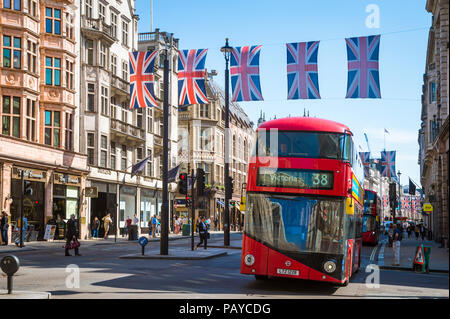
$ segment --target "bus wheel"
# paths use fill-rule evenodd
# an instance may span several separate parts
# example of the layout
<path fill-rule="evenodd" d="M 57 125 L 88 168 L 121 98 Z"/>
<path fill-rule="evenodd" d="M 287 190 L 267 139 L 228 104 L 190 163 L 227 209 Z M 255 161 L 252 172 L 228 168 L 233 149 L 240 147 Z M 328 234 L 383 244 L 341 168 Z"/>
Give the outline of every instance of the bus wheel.
<path fill-rule="evenodd" d="M 268 276 L 266 275 L 254 275 L 256 280 L 268 280 Z"/>

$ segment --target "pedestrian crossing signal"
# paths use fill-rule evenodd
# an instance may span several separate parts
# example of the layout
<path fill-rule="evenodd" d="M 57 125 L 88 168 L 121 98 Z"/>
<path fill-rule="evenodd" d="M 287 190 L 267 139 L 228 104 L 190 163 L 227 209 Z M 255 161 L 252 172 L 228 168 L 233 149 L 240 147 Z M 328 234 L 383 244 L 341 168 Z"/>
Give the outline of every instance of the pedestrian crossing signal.
<path fill-rule="evenodd" d="M 423 265 L 424 264 L 423 247 L 421 244 L 418 248 L 414 261 L 415 264 L 419 264 Z"/>

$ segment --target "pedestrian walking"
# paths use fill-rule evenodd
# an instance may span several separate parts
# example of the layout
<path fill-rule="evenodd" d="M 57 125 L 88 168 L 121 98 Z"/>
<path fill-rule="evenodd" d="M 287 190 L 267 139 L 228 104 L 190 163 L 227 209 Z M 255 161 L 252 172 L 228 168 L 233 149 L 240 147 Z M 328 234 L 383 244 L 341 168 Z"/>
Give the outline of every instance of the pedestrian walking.
<path fill-rule="evenodd" d="M 400 228 L 400 227 L 395 224 L 393 226 L 393 245 L 392 243 L 394 258 L 394 263 L 391 265 L 396 266 L 400 266 L 400 243 L 402 239 L 402 232 Z"/>
<path fill-rule="evenodd" d="M 393 224 L 390 224 L 388 231 L 389 247 L 392 247 L 393 245 L 393 235 L 394 231 Z"/>
<path fill-rule="evenodd" d="M 152 238 L 155 238 L 156 229 L 157 225 L 157 222 L 156 215 L 153 215 L 152 219 L 151 220 Z"/>
<path fill-rule="evenodd" d="M 3 245 L 8 245 L 8 227 L 9 229 L 7 214 L 5 211 L 2 211 L 2 215 L 0 225 L 1 234 L 3 243 Z"/>
<path fill-rule="evenodd" d="M 157 219 L 156 232 L 159 237 L 160 235 L 161 227 L 160 218 L 159 216 Z"/>
<path fill-rule="evenodd" d="M 215 229 L 217 232 L 218 228 L 217 230 L 218 220 L 217 215 L 214 219 L 214 231 Z"/>
<path fill-rule="evenodd" d="M 198 229 L 200 240 L 200 242 L 196 245 L 195 249 L 197 249 L 203 242 L 205 251 L 207 248 L 207 241 L 209 233 L 208 232 L 206 223 L 205 218 L 206 217 L 202 216 L 200 221 L 198 225 Z"/>
<path fill-rule="evenodd" d="M 75 219 L 75 214 L 72 214 L 71 217 L 67 223 L 66 243 L 65 250 L 65 256 L 73 256 L 69 253 L 69 249 L 74 248 L 76 257 L 77 256 L 81 256 L 81 254 L 79 254 L 79 248 L 80 244 L 78 240 L 78 228 Z"/>
<path fill-rule="evenodd" d="M 28 224 L 27 217 L 24 216 L 23 219 L 23 224 L 22 231 L 23 229 L 22 238 L 22 244 L 24 247 L 25 238 L 28 227 Z M 16 246 L 19 246 L 20 244 L 20 229 L 19 230 L 19 237 L 17 238 L 15 242 Z M 17 223 L 18 226 L 20 227 L 20 218 Z"/>
<path fill-rule="evenodd" d="M 176 214 L 175 219 L 175 234 L 178 234 L 180 231 L 180 220 Z"/>
<path fill-rule="evenodd" d="M 131 228 L 132 220 L 128 215 L 127 217 L 126 223 L 125 236 L 128 236 L 129 240 L 130 238 L 130 232 Z"/>
<path fill-rule="evenodd" d="M 417 241 L 419 237 L 420 228 L 419 225 L 416 225 L 414 229 L 415 234 L 416 238 Z"/>
<path fill-rule="evenodd" d="M 102 218 L 104 230 L 104 239 L 108 239 L 107 238 L 112 220 L 109 213 L 107 215 Z"/>
<path fill-rule="evenodd" d="M 408 239 L 411 238 L 412 232 L 412 225 L 410 225 L 407 227 Z"/>
<path fill-rule="evenodd" d="M 422 240 L 423 242 L 424 240 L 426 230 L 425 226 L 422 224 L 420 226 L 420 232 Z"/>
<path fill-rule="evenodd" d="M 99 236 L 99 231 L 101 223 L 97 216 L 95 216 L 94 219 L 93 223 L 92 236 L 94 238 L 98 238 Z"/>

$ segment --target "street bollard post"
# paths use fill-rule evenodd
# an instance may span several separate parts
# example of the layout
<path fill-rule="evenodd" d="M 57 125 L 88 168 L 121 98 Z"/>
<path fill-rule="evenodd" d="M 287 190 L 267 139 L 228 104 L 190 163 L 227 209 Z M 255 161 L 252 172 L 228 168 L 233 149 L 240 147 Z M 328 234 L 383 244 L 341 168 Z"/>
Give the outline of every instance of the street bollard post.
<path fill-rule="evenodd" d="M 13 275 L 18 271 L 20 267 L 20 263 L 18 258 L 16 256 L 12 255 L 8 255 L 3 258 L 0 262 L 1 269 L 7 276 L 7 286 L 8 294 L 12 294 L 13 286 Z"/>
<path fill-rule="evenodd" d="M 148 239 L 145 236 L 141 236 L 138 241 L 141 246 L 142 252 L 142 256 L 144 256 L 145 252 L 145 247 L 148 243 Z"/>

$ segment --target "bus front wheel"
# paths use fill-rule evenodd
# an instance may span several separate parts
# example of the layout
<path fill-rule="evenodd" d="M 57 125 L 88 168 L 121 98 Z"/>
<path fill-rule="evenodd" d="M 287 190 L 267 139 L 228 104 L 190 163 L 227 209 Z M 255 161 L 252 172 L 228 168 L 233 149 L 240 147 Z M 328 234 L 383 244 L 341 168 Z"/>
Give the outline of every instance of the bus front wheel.
<path fill-rule="evenodd" d="M 256 280 L 268 280 L 268 276 L 266 275 L 254 275 Z"/>

